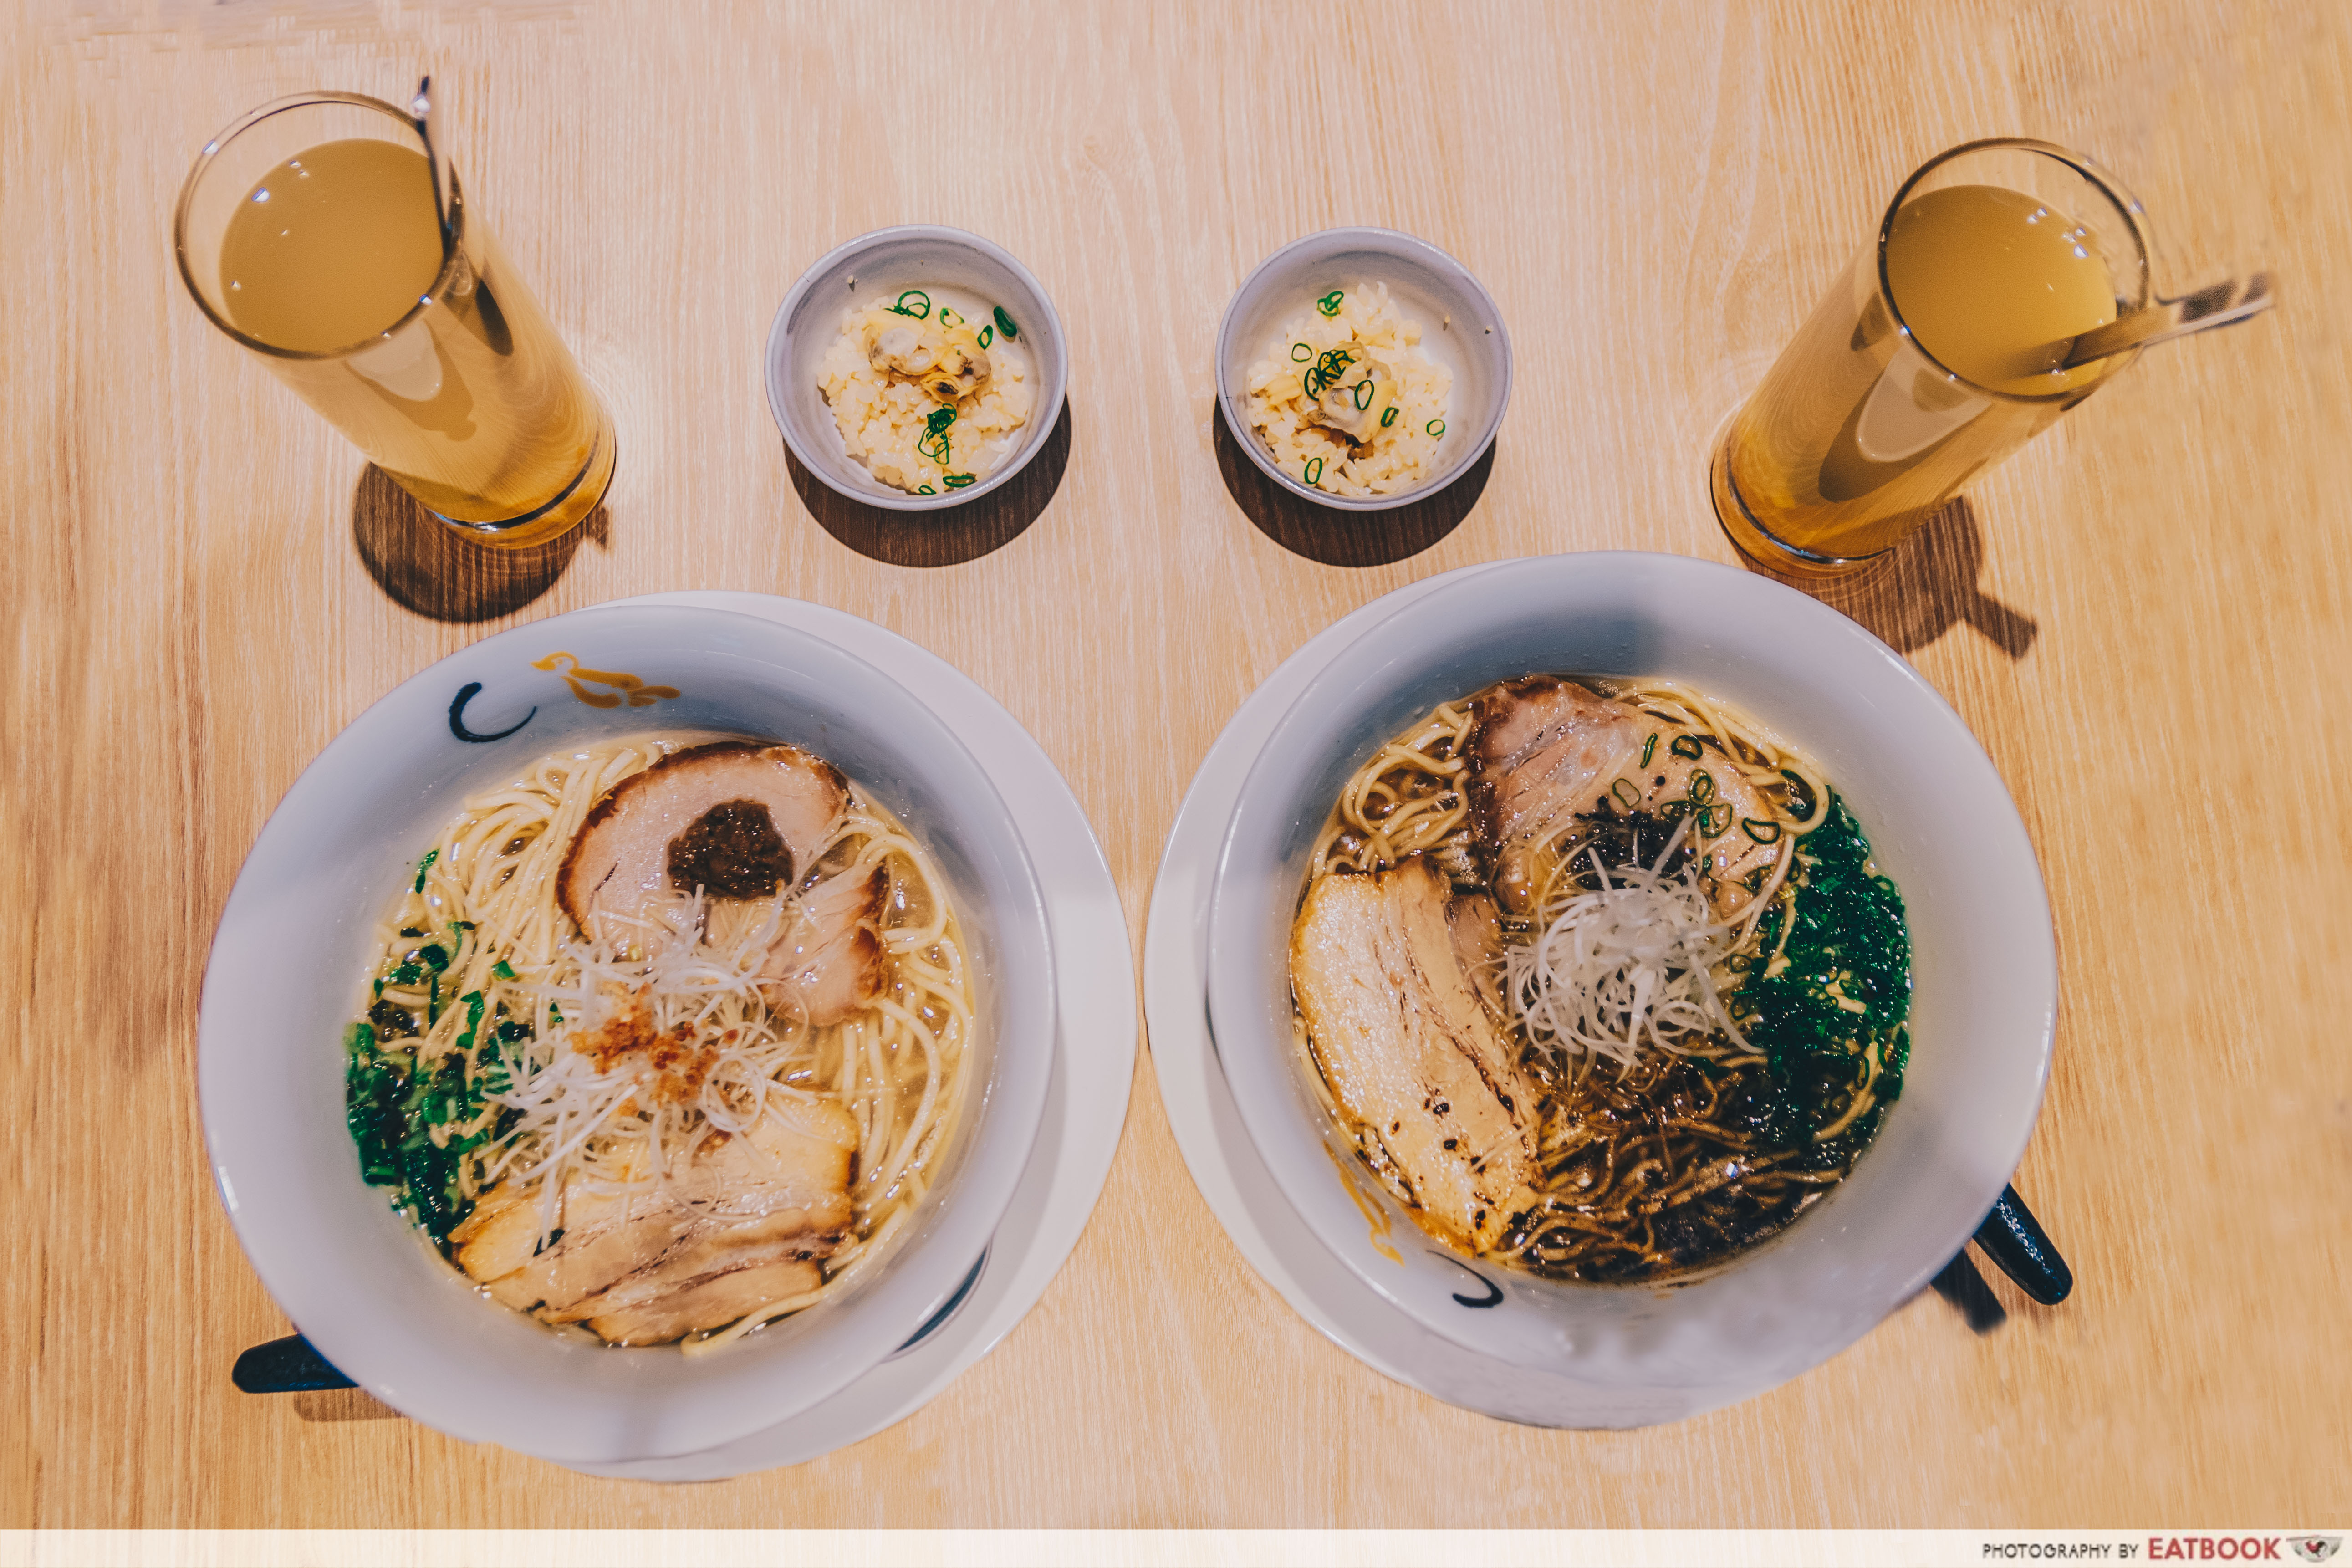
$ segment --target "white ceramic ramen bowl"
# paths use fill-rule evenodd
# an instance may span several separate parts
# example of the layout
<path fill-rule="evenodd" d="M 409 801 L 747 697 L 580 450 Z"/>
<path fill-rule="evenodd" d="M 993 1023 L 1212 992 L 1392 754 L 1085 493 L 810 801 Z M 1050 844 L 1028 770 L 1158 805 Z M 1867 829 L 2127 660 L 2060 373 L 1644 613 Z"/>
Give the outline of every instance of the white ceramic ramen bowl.
<path fill-rule="evenodd" d="M 289 788 L 250 852 L 224 911 L 207 970 L 199 1027 L 199 1079 L 207 1152 L 236 1235 L 275 1300 L 326 1359 L 385 1402 L 445 1432 L 562 1461 L 607 1463 L 697 1451 L 779 1424 L 842 1388 L 911 1339 L 967 1279 L 1005 1210 L 1043 1117 L 1055 1026 L 1053 963 L 1040 888 L 1008 808 L 962 744 L 910 692 L 866 663 L 808 635 L 754 617 L 696 608 L 642 606 L 585 609 L 507 631 L 427 668 L 357 718 Z M 970 947 L 979 1020 L 963 1121 L 939 1179 L 882 1265 L 845 1290 L 718 1353 L 688 1360 L 674 1347 L 619 1350 L 560 1336 L 477 1292 L 362 1175 L 345 1121 L 341 1038 L 362 997 L 375 922 L 460 803 L 549 752 L 650 731 L 726 732 L 791 742 L 829 759 L 907 823 L 942 869 Z"/>
<path fill-rule="evenodd" d="M 1059 318 L 1042 285 L 1016 258 L 984 238 L 950 226 L 906 226 L 875 231 L 846 242 L 812 266 L 787 294 L 773 320 L 765 353 L 765 379 L 771 409 L 789 450 L 803 468 L 829 488 L 851 500 L 888 510 L 919 511 L 966 504 L 1005 484 L 1041 451 L 1060 416 L 1067 387 L 1067 346 Z M 882 483 L 848 453 L 818 383 L 819 365 L 839 334 L 844 310 L 912 289 L 950 289 L 1003 310 L 1016 324 L 1015 345 L 1027 355 L 1035 399 L 1019 447 L 995 471 L 968 487 L 931 496 L 908 493 Z"/>
<path fill-rule="evenodd" d="M 1264 260 L 1234 294 L 1220 324 L 1214 357 L 1220 402 L 1233 437 L 1259 468 L 1294 494 L 1322 506 L 1360 512 L 1391 509 L 1433 494 L 1452 482 L 1492 446 L 1508 402 L 1512 380 L 1512 352 L 1497 307 L 1475 277 L 1446 252 L 1412 236 L 1376 226 L 1328 229 L 1294 241 Z M 1401 310 L 1423 327 L 1420 348 L 1454 374 L 1445 426 L 1434 469 L 1423 484 L 1397 494 L 1360 498 L 1331 495 L 1279 465 L 1251 425 L 1246 382 L 1250 367 L 1267 356 L 1286 322 L 1314 310 L 1316 300 L 1331 290 L 1382 283 Z"/>
<path fill-rule="evenodd" d="M 1925 1285 L 1964 1245 L 1993 1204 L 2024 1149 L 2041 1099 L 2055 1026 L 2056 972 L 2050 913 L 2032 849 L 2000 776 L 1958 717 L 1903 658 L 1840 614 L 1765 578 L 1698 560 L 1626 552 L 1515 561 L 1451 581 L 1363 632 L 1290 706 L 1254 763 L 1230 821 L 1210 900 L 1209 1003 L 1216 1050 L 1253 1143 L 1312 1232 L 1368 1287 L 1437 1333 L 1486 1356 L 1592 1389 L 1591 1411 L 1561 1410 L 1559 1424 L 1627 1426 L 1675 1419 L 1754 1394 L 1809 1369 L 1850 1343 Z M 1529 671 L 1675 678 L 1738 704 L 1818 759 L 1872 839 L 1878 863 L 1903 890 L 1914 947 L 1913 1049 L 1903 1094 L 1851 1175 L 1783 1232 L 1727 1266 L 1685 1284 L 1610 1287 L 1561 1283 L 1460 1258 L 1428 1236 L 1363 1170 L 1314 1092 L 1311 1064 L 1294 1041 L 1286 947 L 1313 842 L 1344 780 L 1388 737 L 1437 703 Z"/>

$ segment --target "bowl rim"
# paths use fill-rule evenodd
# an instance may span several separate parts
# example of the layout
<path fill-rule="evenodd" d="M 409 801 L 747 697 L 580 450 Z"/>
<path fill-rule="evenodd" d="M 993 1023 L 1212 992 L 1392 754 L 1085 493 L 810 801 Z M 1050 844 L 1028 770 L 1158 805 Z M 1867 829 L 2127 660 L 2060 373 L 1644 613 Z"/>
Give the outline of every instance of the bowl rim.
<path fill-rule="evenodd" d="M 2039 858 L 2006 784 L 1961 717 L 1911 664 L 1862 626 L 1785 584 L 1717 563 L 1648 552 L 1591 552 L 1493 562 L 1464 573 L 1439 594 L 1462 592 L 1496 568 L 1546 565 L 1555 571 L 1652 570 L 1743 586 L 1880 659 L 1909 692 L 1914 713 L 1972 752 L 1991 788 L 1982 798 L 2011 847 L 2023 850 L 2025 877 L 2015 890 L 2035 916 L 2023 931 L 2032 966 L 2019 985 L 2033 1021 L 2028 1083 L 1995 1123 L 1976 1134 L 1987 1171 L 1997 1165 L 1972 1218 L 1873 1288 L 1857 1326 L 1816 1340 L 1706 1384 L 1675 1385 L 1680 1397 L 1699 1396 L 1677 1414 L 1692 1414 L 1761 1392 L 1841 1352 L 1922 1288 L 1963 1247 L 2026 1149 L 2046 1095 L 2059 1002 L 2054 930 Z M 1211 1038 L 1249 1136 L 1283 1196 L 1361 1286 L 1387 1300 L 1430 1331 L 1466 1345 L 1459 1319 L 1439 1321 L 1407 1292 L 1385 1287 L 1355 1248 L 1317 1217 L 1338 1208 L 1307 1184 L 1326 1171 L 1290 1145 L 1297 1132 L 1320 1145 L 1322 1130 L 1297 1105 L 1283 1075 L 1297 1070 L 1284 1054 L 1286 1039 L 1267 1051 L 1252 1017 L 1260 1002 L 1249 969 L 1265 961 L 1248 938 L 1256 935 L 1258 887 L 1241 886 L 1240 844 L 1255 809 L 1265 809 L 1276 754 L 1286 735 L 1333 710 L 1350 649 L 1395 644 L 1391 629 L 1401 616 L 1428 614 L 1424 596 L 1373 621 L 1296 695 L 1252 759 L 1224 827 L 1205 901 L 1207 993 Z M 1761 1247 L 1699 1275 L 1664 1283 L 1666 1292 L 1733 1276 L 1801 1227 L 1791 1227 Z M 1659 1291 L 1659 1285 L 1577 1287 L 1505 1270 L 1540 1291 Z"/>
<path fill-rule="evenodd" d="M 873 230 L 836 245 L 805 269 L 787 292 L 773 315 L 762 356 L 762 375 L 768 405 L 784 443 L 803 469 L 844 499 L 892 511 L 937 511 L 970 504 L 1007 483 L 1038 455 L 1060 421 L 1067 388 L 1067 340 L 1054 300 L 1032 272 L 1008 251 L 980 235 L 949 226 L 909 224 Z M 1024 443 L 994 474 L 972 486 L 929 497 L 908 494 L 877 482 L 873 490 L 848 488 L 829 470 L 832 460 L 849 460 L 845 454 L 816 454 L 805 448 L 785 410 L 783 384 L 793 337 L 788 326 L 793 312 L 823 279 L 840 266 L 885 244 L 922 239 L 969 250 L 1004 268 L 1041 302 L 1049 329 L 1050 362 L 1039 355 L 1040 385 L 1037 406 L 1045 416 L 1033 416 Z"/>
<path fill-rule="evenodd" d="M 1331 510 L 1369 512 L 1391 510 L 1436 496 L 1458 481 L 1495 442 L 1510 401 L 1514 373 L 1513 351 L 1504 317 L 1490 292 L 1465 265 L 1433 243 L 1402 230 L 1371 226 L 1341 226 L 1305 234 L 1281 246 L 1260 261 L 1233 291 L 1222 314 L 1214 343 L 1214 370 L 1219 405 L 1234 440 L 1258 469 L 1296 497 Z M 1482 305 L 1490 319 L 1500 362 L 1494 408 L 1475 443 L 1463 448 L 1465 456 L 1436 479 L 1388 496 L 1339 497 L 1306 485 L 1277 466 L 1250 429 L 1239 381 L 1247 365 L 1236 339 L 1238 310 L 1264 278 L 1298 250 L 1336 240 L 1353 243 L 1353 247 L 1402 257 L 1454 279 L 1465 293 Z"/>
<path fill-rule="evenodd" d="M 932 1200 L 934 1220 L 918 1227 L 860 1292 L 873 1294 L 928 1249 L 940 1257 L 924 1271 L 941 1278 L 893 1307 L 887 1330 L 875 1318 L 813 1365 L 807 1349 L 772 1353 L 742 1367 L 766 1400 L 733 1416 L 741 1396 L 656 1391 L 654 1406 L 633 1407 L 625 1391 L 567 1390 L 572 1407 L 596 1406 L 604 1417 L 601 1433 L 562 1427 L 554 1415 L 500 1408 L 486 1398 L 453 1408 L 448 1391 L 428 1373 L 432 1317 L 413 1321 L 390 1337 L 352 1313 L 353 1286 L 300 1255 L 301 1225 L 318 1216 L 270 1215 L 249 1195 L 269 1175 L 321 1176 L 316 1153 L 264 1153 L 236 1142 L 237 1089 L 269 1065 L 270 1054 L 246 1043 L 233 1018 L 236 978 L 277 898 L 281 850 L 270 839 L 300 831 L 288 814 L 383 748 L 368 731 L 446 707 L 445 686 L 473 679 L 483 655 L 593 632 L 595 623 L 677 640 L 683 647 L 777 665 L 791 659 L 847 667 L 896 691 L 922 727 L 921 748 L 949 760 L 940 771 L 981 802 L 980 814 L 1013 823 L 1008 807 L 967 748 L 911 689 L 855 654 L 809 632 L 739 612 L 646 605 L 599 605 L 526 623 L 468 645 L 417 670 L 360 712 L 301 770 L 256 836 L 222 910 L 208 952 L 197 1026 L 198 1110 L 209 1175 L 247 1261 L 274 1301 L 337 1368 L 404 1414 L 466 1441 L 489 1441 L 560 1462 L 654 1458 L 701 1448 L 790 1418 L 888 1358 L 960 1285 L 1003 1221 L 1044 1121 L 1057 1008 L 1052 938 L 1036 868 L 1016 827 L 999 848 L 1012 898 L 989 916 L 1037 959 L 997 978 L 1010 1027 L 992 1041 L 989 1077 L 971 1088 L 957 1170 Z M 475 783 L 488 759 L 430 793 L 446 813 Z M 702 634 L 716 623 L 756 652 L 711 647 Z M 644 715 L 644 729 L 705 727 Z M 561 1375 L 531 1373 L 525 1386 L 547 1387 Z M 348 1138 L 327 1138 L 332 1148 L 347 1152 Z M 344 976 L 320 974 L 314 984 L 341 984 Z"/>

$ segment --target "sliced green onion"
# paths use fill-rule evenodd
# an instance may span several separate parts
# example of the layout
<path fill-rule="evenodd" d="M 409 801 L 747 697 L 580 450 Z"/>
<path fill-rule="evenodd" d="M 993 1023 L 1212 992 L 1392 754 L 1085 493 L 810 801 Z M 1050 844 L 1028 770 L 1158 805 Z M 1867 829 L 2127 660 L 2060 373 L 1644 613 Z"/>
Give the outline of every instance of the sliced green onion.
<path fill-rule="evenodd" d="M 1611 792 L 1620 802 L 1630 809 L 1638 805 L 1641 797 L 1639 788 L 1627 780 L 1621 778 L 1614 781 L 1611 786 Z"/>
<path fill-rule="evenodd" d="M 1375 384 L 1369 376 L 1357 384 L 1353 396 L 1354 406 L 1360 412 L 1368 408 L 1375 391 Z"/>
<path fill-rule="evenodd" d="M 994 331 L 992 324 L 984 324 L 977 337 L 978 345 L 984 350 L 990 346 L 993 340 Z"/>
<path fill-rule="evenodd" d="M 1649 765 L 1659 736 L 1657 732 L 1653 732 L 1645 742 L 1639 765 L 1645 768 Z"/>
<path fill-rule="evenodd" d="M 1445 422 L 1442 419 L 1435 419 L 1427 423 L 1424 427 L 1426 433 L 1433 437 L 1442 437 L 1445 431 Z"/>
<path fill-rule="evenodd" d="M 1337 314 L 1344 299 L 1343 291 L 1336 289 L 1318 300 L 1317 304 L 1319 313 L 1328 318 Z"/>
<path fill-rule="evenodd" d="M 944 475 L 944 482 L 950 489 L 958 489 L 968 487 L 977 482 L 977 478 L 974 474 L 964 473 Z"/>
<path fill-rule="evenodd" d="M 931 301 L 927 293 L 919 289 L 908 289 L 901 293 L 895 303 L 889 308 L 893 312 L 917 319 L 928 319 L 931 309 Z M 916 301 L 914 308 L 909 308 L 909 301 Z"/>
<path fill-rule="evenodd" d="M 939 321 L 941 325 L 950 327 L 961 325 L 964 319 L 946 305 L 941 305 L 939 310 Z"/>
<path fill-rule="evenodd" d="M 1704 755 L 1703 747 L 1696 738 L 1687 734 L 1676 736 L 1670 745 L 1670 751 L 1675 755 L 1696 760 Z"/>
<path fill-rule="evenodd" d="M 1319 457 L 1309 460 L 1303 468 L 1304 481 L 1309 485 L 1318 484 L 1324 469 L 1325 460 Z"/>
<path fill-rule="evenodd" d="M 1291 352 L 1291 358 L 1294 363 L 1307 363 L 1315 358 L 1315 353 L 1307 343 L 1301 342 L 1293 344 Z"/>
<path fill-rule="evenodd" d="M 428 851 L 420 862 L 413 888 L 414 892 L 421 894 L 424 889 L 427 873 L 437 858 L 438 851 L 436 847 Z"/>
<path fill-rule="evenodd" d="M 1386 428 L 1392 426 L 1398 416 L 1399 409 L 1393 405 L 1383 411 L 1380 423 L 1381 427 Z"/>
<path fill-rule="evenodd" d="M 1730 829 L 1733 810 L 1728 803 L 1718 802 L 1704 808 L 1700 813 L 1699 828 L 1704 837 L 1710 839 L 1718 837 Z"/>
<path fill-rule="evenodd" d="M 1745 833 L 1754 841 L 1759 844 L 1769 844 L 1777 842 L 1781 836 L 1781 825 L 1776 821 L 1762 819 L 1742 819 L 1740 826 Z"/>
<path fill-rule="evenodd" d="M 1000 332 L 1008 340 L 1016 340 L 1019 336 L 1019 331 L 1012 319 L 1003 308 L 1001 306 L 993 308 L 992 313 L 994 321 Z"/>
<path fill-rule="evenodd" d="M 505 980 L 511 981 L 519 979 L 519 975 L 508 961 L 502 959 L 494 966 L 492 973 L 495 977 Z"/>
<path fill-rule="evenodd" d="M 1709 773 L 1702 770 L 1693 772 L 1688 787 L 1689 797 L 1696 803 L 1704 805 L 1714 798 L 1716 792 L 1716 783 Z"/>
<path fill-rule="evenodd" d="M 919 488 L 916 493 L 924 496 L 930 496 L 939 493 L 933 487 L 927 484 Z"/>

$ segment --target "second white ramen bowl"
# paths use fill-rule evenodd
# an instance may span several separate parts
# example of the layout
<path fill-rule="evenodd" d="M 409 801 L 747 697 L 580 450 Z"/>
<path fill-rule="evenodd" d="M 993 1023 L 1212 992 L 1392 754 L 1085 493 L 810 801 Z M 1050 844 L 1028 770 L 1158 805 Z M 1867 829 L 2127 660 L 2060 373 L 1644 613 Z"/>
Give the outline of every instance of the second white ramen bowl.
<path fill-rule="evenodd" d="M 631 606 L 580 610 L 493 636 L 420 672 L 353 721 L 290 787 L 252 848 L 224 910 L 206 973 L 199 1026 L 199 1080 L 207 1155 L 237 1237 L 276 1301 L 327 1360 L 384 1402 L 442 1431 L 560 1461 L 607 1463 L 697 1451 L 774 1426 L 836 1392 L 919 1334 L 973 1270 L 1006 1208 L 1041 1123 L 1055 1029 L 1053 963 L 1041 890 L 1012 816 L 972 756 L 912 693 L 868 664 L 817 638 L 760 618 L 695 608 Z M 942 870 L 971 951 L 978 1018 L 962 1123 L 931 1189 L 878 1266 L 841 1292 L 716 1352 L 689 1360 L 674 1346 L 621 1350 L 559 1335 L 486 1298 L 363 1178 L 345 1121 L 342 1038 L 358 1007 L 382 911 L 461 803 L 550 752 L 656 731 L 733 734 L 790 742 L 828 759 L 902 819 Z"/>
<path fill-rule="evenodd" d="M 1256 758 L 1231 820 L 1211 892 L 1209 1000 L 1215 1047 L 1250 1137 L 1290 1204 L 1363 1285 L 1456 1344 L 1581 1385 L 1587 1396 L 1556 1412 L 1555 1426 L 1634 1426 L 1691 1415 L 1764 1391 L 1832 1356 L 1918 1290 L 1966 1244 L 2003 1188 L 2025 1146 L 2043 1092 L 2057 1007 L 2054 944 L 2046 898 L 2030 841 L 1999 774 L 1958 715 L 1899 656 L 1847 618 L 1771 580 L 1706 562 L 1659 554 L 1606 552 L 1509 561 L 1447 583 L 1367 630 L 1297 697 Z M 1901 1097 L 1851 1174 L 1786 1229 L 1727 1266 L 1685 1283 L 1609 1286 L 1555 1281 L 1458 1255 L 1426 1234 L 1363 1166 L 1317 1093 L 1311 1061 L 1295 1041 L 1287 952 L 1313 845 L 1342 784 L 1381 742 L 1442 701 L 1531 672 L 1675 679 L 1739 706 L 1817 760 L 1871 838 L 1878 864 L 1903 891 L 1914 950 L 1913 1048 Z"/>

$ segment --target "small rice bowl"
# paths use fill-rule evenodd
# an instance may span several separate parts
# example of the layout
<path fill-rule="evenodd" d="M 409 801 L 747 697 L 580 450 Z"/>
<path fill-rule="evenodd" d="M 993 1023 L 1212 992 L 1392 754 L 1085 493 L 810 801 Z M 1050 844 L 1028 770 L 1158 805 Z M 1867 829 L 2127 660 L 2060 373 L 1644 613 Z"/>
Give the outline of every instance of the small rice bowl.
<path fill-rule="evenodd" d="M 940 494 L 985 479 L 1015 453 L 1035 403 L 1025 353 L 992 335 L 987 350 L 992 372 L 976 391 L 950 405 L 869 362 L 866 347 L 877 333 L 908 320 L 885 302 L 844 311 L 841 332 L 819 364 L 819 383 L 849 457 L 862 463 L 880 482 L 912 494 Z M 949 459 L 943 464 L 923 448 L 940 449 L 929 423 L 940 409 L 952 406 L 954 417 L 942 433 Z"/>
<path fill-rule="evenodd" d="M 1444 433 L 1453 374 L 1418 348 L 1423 328 L 1398 310 L 1384 284 L 1358 284 L 1342 291 L 1331 314 L 1318 307 L 1287 323 L 1265 357 L 1250 366 L 1245 384 L 1251 424 L 1283 468 L 1299 482 L 1329 494 L 1349 497 L 1388 496 L 1416 488 L 1432 477 Z M 1329 351 L 1352 343 L 1373 352 L 1393 374 L 1390 395 L 1398 416 L 1359 446 L 1344 434 L 1308 418 L 1317 402 L 1307 392 L 1304 375 Z"/>

